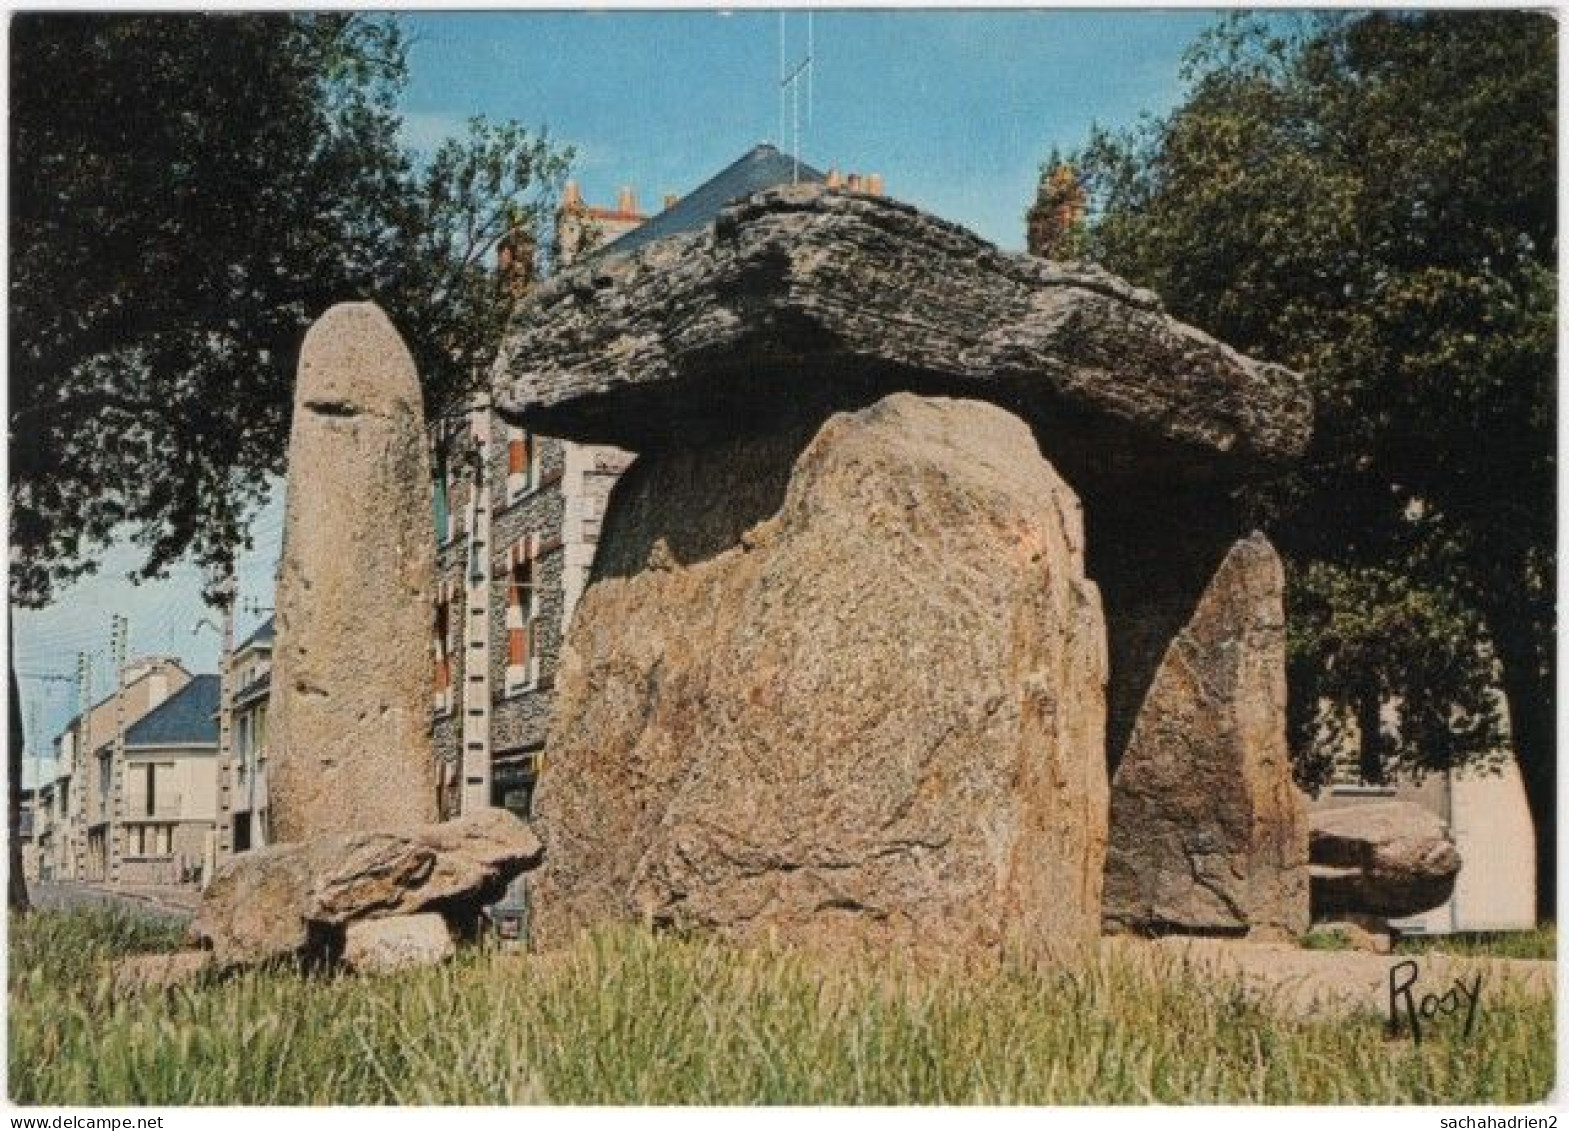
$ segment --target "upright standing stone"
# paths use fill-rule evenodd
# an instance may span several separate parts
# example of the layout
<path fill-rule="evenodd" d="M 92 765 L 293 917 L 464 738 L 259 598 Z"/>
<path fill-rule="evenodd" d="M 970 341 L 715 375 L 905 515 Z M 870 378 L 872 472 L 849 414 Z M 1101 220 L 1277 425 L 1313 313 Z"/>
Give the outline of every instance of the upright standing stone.
<path fill-rule="evenodd" d="M 1112 780 L 1109 845 L 1104 890 L 1104 918 L 1107 929 L 1265 937 L 1299 934 L 1308 928 L 1308 825 L 1304 802 L 1292 781 L 1285 732 L 1285 632 L 1282 566 L 1271 544 L 1259 533 L 1235 544 L 1219 566 L 1186 625 L 1168 647 L 1135 720 L 1128 746 Z"/>
<path fill-rule="evenodd" d="M 290 442 L 285 533 L 277 591 L 277 635 L 272 683 L 269 794 L 275 839 L 288 843 L 327 833 L 428 823 L 437 819 L 437 792 L 429 729 L 434 552 L 432 487 L 420 391 L 413 359 L 390 321 L 373 303 L 335 305 L 309 330 L 301 351 Z"/>
<path fill-rule="evenodd" d="M 813 434 L 776 434 L 645 456 L 616 490 L 595 570 L 570 630 L 536 810 L 546 850 L 533 905 L 535 943 L 551 946 L 600 921 L 640 919 L 743 939 L 990 947 L 1098 934 L 1106 829 L 1105 642 L 1098 590 L 1083 572 L 1084 537 L 1078 499 L 1044 458 L 1022 420 L 983 402 L 895 394 L 860 412 L 833 416 Z"/>

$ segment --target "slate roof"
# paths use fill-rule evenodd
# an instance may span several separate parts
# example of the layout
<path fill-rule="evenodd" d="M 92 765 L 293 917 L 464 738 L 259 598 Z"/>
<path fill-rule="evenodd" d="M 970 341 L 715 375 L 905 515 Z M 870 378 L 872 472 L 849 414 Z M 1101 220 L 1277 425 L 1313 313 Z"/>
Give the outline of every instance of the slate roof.
<path fill-rule="evenodd" d="M 270 616 L 251 633 L 235 650 L 242 651 L 254 645 L 264 645 L 271 644 L 275 638 L 275 616 Z"/>
<path fill-rule="evenodd" d="M 66 733 L 74 729 L 82 718 L 82 714 L 79 712 L 72 715 L 52 741 L 53 746 L 61 746 Z M 115 697 L 116 691 L 111 691 L 96 702 L 92 704 L 89 710 L 89 715 L 110 703 Z M 175 664 L 181 671 L 185 670 L 181 664 L 176 659 Z M 135 680 L 130 686 L 135 686 Z M 145 675 L 138 678 L 147 678 Z"/>
<path fill-rule="evenodd" d="M 721 209 L 734 201 L 771 187 L 789 184 L 795 179 L 802 183 L 825 183 L 826 175 L 803 162 L 799 164 L 772 145 L 764 143 L 753 148 L 732 164 L 639 227 L 598 249 L 593 257 L 615 255 L 629 252 L 659 238 L 702 228 L 710 224 Z"/>
<path fill-rule="evenodd" d="M 211 744 L 216 750 L 219 730 L 217 715 L 219 709 L 220 681 L 217 675 L 208 674 L 194 676 L 186 685 L 130 727 L 126 734 L 126 746 L 153 746 Z"/>

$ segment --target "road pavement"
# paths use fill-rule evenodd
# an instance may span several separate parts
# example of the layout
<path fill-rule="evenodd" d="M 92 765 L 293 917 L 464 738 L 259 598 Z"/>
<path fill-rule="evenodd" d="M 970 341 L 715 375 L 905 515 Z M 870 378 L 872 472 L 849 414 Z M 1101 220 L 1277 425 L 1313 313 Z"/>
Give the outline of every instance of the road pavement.
<path fill-rule="evenodd" d="M 86 884 L 51 882 L 34 882 L 29 884 L 29 894 L 35 906 L 46 909 L 69 910 L 93 907 L 116 907 L 141 915 L 183 922 L 190 920 L 194 915 L 199 893 L 190 888 L 170 889 L 133 889 L 113 890 Z"/>

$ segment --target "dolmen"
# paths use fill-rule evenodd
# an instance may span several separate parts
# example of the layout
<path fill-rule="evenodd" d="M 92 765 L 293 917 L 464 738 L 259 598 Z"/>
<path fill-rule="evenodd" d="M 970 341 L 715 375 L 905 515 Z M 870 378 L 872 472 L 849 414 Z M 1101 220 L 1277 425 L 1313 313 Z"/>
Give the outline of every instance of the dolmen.
<path fill-rule="evenodd" d="M 483 908 L 501 898 L 514 877 L 539 864 L 542 848 L 529 826 L 505 809 L 484 809 L 456 819 L 408 829 L 370 829 L 257 848 L 226 862 L 206 889 L 189 934 L 219 969 L 243 968 L 286 959 L 328 964 L 341 962 L 356 971 L 378 973 L 439 962 L 453 954 L 457 941 L 474 938 L 481 928 Z"/>
<path fill-rule="evenodd" d="M 1250 359 L 1164 313 L 1155 297 L 1097 269 L 1002 253 L 970 232 L 889 199 L 796 185 L 765 191 L 723 209 L 711 227 L 568 270 L 543 285 L 518 312 L 493 376 L 493 398 L 504 417 L 541 433 L 638 452 L 608 504 L 592 576 L 567 635 L 535 815 L 545 860 L 532 878 L 535 942 L 548 947 L 595 923 L 620 920 L 817 944 L 1024 945 L 1114 931 L 1280 937 L 1308 927 L 1307 822 L 1286 758 L 1283 572 L 1269 541 L 1248 529 L 1235 500 L 1238 487 L 1286 468 L 1308 442 L 1313 404 L 1298 374 Z"/>

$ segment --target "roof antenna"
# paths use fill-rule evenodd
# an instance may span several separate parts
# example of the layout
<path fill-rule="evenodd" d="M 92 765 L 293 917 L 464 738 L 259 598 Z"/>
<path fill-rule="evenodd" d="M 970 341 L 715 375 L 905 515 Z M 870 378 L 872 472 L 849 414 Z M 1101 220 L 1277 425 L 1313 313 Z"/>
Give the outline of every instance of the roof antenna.
<path fill-rule="evenodd" d="M 786 128 L 785 115 L 785 96 L 784 92 L 786 63 L 785 58 L 785 11 L 781 9 L 778 16 L 778 46 L 779 52 L 778 71 L 779 91 L 778 114 L 778 130 L 776 136 L 780 148 L 785 145 Z"/>
<path fill-rule="evenodd" d="M 784 12 L 780 11 L 780 119 L 781 138 L 784 131 L 784 90 L 789 88 L 793 128 L 792 159 L 792 184 L 799 184 L 800 122 L 800 79 L 806 77 L 808 89 L 808 117 L 810 123 L 811 111 L 811 86 L 813 70 L 813 35 L 812 12 L 808 10 L 808 38 L 806 54 L 789 74 L 785 75 Z"/>

